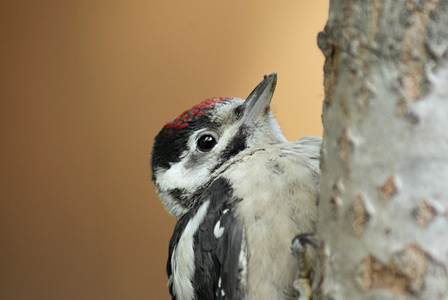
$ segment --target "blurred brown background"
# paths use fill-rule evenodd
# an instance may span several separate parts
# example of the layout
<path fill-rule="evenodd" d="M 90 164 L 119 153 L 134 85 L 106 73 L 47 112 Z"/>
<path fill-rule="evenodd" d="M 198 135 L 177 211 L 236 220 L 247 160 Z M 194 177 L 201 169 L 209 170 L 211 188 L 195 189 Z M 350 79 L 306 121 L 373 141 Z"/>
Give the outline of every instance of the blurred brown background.
<path fill-rule="evenodd" d="M 217 0 L 173 1 L 83 0 L 69 1 L 0 0 L 0 299 L 168 299 L 165 270 L 168 243 L 175 220 L 167 214 L 155 194 L 150 177 L 149 161 L 153 138 L 164 124 L 195 103 L 212 96 L 236 96 L 245 98 L 266 73 L 278 72 L 279 81 L 272 106 L 288 139 L 296 139 L 304 135 L 321 135 L 322 75 L 323 57 L 316 45 L 316 34 L 323 29 L 327 16 L 328 0 L 255 1 Z"/>

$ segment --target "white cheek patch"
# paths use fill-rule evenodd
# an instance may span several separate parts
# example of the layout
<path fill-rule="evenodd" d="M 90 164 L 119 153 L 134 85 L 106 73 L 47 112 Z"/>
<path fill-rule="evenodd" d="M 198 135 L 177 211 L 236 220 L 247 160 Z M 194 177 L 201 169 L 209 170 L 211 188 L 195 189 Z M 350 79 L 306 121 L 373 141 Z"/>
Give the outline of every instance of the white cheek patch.
<path fill-rule="evenodd" d="M 181 161 L 171 166 L 171 168 L 167 170 L 163 169 L 154 171 L 157 179 L 156 183 L 159 195 L 162 200 L 164 205 L 170 214 L 174 215 L 178 218 L 188 211 L 188 206 L 171 195 L 170 192 L 175 189 L 180 189 L 186 191 L 192 191 L 192 193 L 196 191 L 197 187 L 201 186 L 209 180 L 210 175 L 208 170 L 202 168 L 184 169 L 185 161 Z M 185 196 L 189 196 L 187 193 Z"/>
<path fill-rule="evenodd" d="M 172 189 L 176 188 L 188 190 L 192 190 L 196 188 L 206 182 L 209 175 L 209 171 L 205 168 L 197 168 L 193 167 L 187 169 L 185 165 L 188 161 L 185 159 L 181 161 L 172 165 L 169 169 L 164 172 L 156 172 L 157 184 L 163 189 Z"/>
<path fill-rule="evenodd" d="M 188 149 L 192 149 L 191 151 L 187 150 L 183 152 L 180 158 L 180 161 L 171 165 L 169 169 L 156 170 L 155 174 L 157 179 L 157 184 L 161 190 L 168 190 L 177 188 L 180 189 L 191 190 L 205 182 L 208 176 L 208 170 L 202 167 L 202 168 L 191 166 L 188 169 L 186 165 L 189 161 L 190 152 L 195 150 L 195 138 L 196 134 L 193 134 L 190 138 L 188 142 Z"/>

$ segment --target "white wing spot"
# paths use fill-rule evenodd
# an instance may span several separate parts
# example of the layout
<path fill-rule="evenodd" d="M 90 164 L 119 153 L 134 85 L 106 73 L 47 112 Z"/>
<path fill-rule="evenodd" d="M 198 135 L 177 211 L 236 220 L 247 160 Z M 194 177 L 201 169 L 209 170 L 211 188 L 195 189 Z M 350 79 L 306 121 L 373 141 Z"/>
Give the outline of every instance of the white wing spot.
<path fill-rule="evenodd" d="M 214 234 L 216 238 L 220 238 L 223 235 L 224 231 L 224 227 L 220 227 L 220 221 L 219 219 L 214 228 Z"/>
<path fill-rule="evenodd" d="M 221 279 L 222 281 L 221 277 L 219 277 L 218 282 L 218 287 L 221 288 Z"/>
<path fill-rule="evenodd" d="M 223 211 L 223 215 L 224 214 L 228 213 L 229 209 L 224 209 Z"/>

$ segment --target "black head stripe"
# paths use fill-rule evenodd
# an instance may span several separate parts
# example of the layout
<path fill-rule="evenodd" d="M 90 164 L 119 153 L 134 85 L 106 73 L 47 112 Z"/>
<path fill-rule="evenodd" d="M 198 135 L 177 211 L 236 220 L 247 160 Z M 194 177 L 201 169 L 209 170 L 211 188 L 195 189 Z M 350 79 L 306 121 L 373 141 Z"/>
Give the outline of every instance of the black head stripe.
<path fill-rule="evenodd" d="M 197 130 L 205 128 L 213 128 L 217 126 L 211 121 L 210 111 L 214 109 L 216 104 L 234 100 L 236 98 L 222 97 L 216 98 L 208 99 L 194 106 L 190 109 L 186 111 L 172 121 L 166 124 L 155 138 L 155 140 L 152 152 L 152 160 L 151 162 L 153 174 L 156 168 L 160 167 L 168 169 L 172 163 L 180 162 L 182 152 L 186 150 L 188 140 L 191 134 Z"/>
<path fill-rule="evenodd" d="M 239 130 L 239 131 L 232 139 L 229 143 L 227 148 L 223 151 L 220 157 L 219 163 L 215 165 L 213 171 L 215 171 L 218 169 L 225 163 L 230 159 L 238 154 L 247 148 L 247 140 L 248 134 L 247 129 L 243 128 Z"/>
<path fill-rule="evenodd" d="M 247 143 L 246 143 L 248 135 L 247 129 L 246 131 L 244 127 L 238 131 L 238 132 L 232 139 L 229 143 L 228 147 L 223 151 L 222 157 L 225 161 L 235 156 L 239 153 L 247 148 Z"/>
<path fill-rule="evenodd" d="M 203 116 L 202 118 L 189 121 L 187 126 L 178 130 L 173 130 L 169 127 L 164 127 L 155 138 L 152 154 L 152 159 L 151 163 L 153 173 L 156 168 L 160 167 L 168 169 L 172 163 L 180 162 L 183 151 L 187 150 L 188 139 L 193 132 L 201 128 L 210 128 L 214 126 L 209 117 Z"/>

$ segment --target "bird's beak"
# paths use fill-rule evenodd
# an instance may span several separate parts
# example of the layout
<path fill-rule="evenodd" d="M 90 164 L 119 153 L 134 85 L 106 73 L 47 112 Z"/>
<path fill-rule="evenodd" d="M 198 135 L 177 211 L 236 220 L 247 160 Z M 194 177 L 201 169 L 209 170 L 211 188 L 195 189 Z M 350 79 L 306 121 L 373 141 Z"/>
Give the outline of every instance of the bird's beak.
<path fill-rule="evenodd" d="M 247 98 L 242 106 L 244 114 L 242 120 L 242 124 L 249 126 L 253 125 L 253 121 L 261 115 L 265 113 L 269 110 L 272 97 L 276 86 L 277 80 L 277 73 L 273 73 L 267 76 L 265 75 L 263 80 L 257 85 Z"/>

